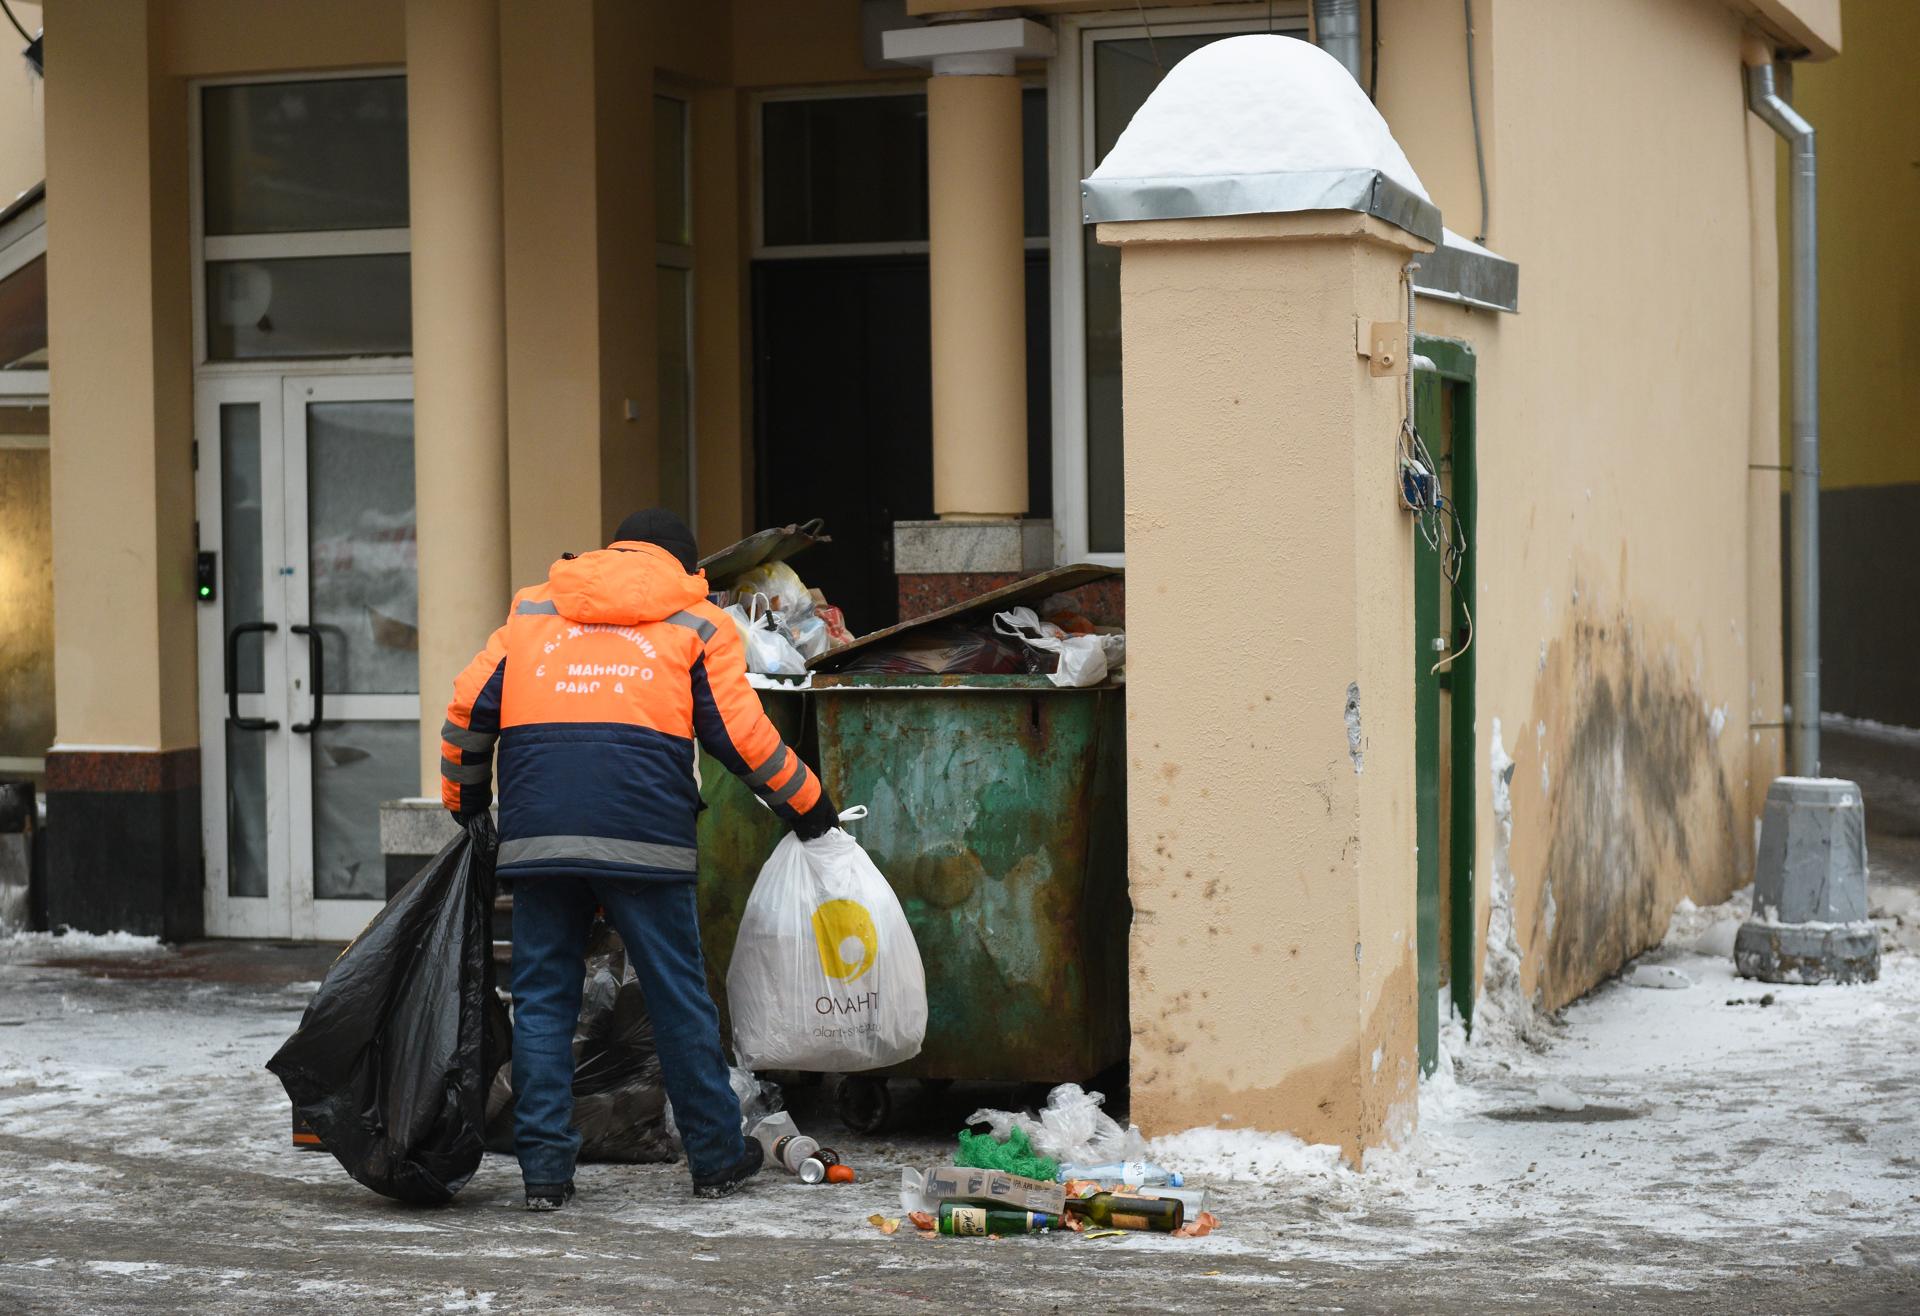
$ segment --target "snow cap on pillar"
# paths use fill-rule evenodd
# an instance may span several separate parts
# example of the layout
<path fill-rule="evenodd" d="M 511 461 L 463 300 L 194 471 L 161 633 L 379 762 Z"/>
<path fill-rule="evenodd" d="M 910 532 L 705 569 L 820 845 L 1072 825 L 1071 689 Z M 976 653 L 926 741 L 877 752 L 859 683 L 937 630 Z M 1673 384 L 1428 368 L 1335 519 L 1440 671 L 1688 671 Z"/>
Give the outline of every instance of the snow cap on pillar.
<path fill-rule="evenodd" d="M 1149 220 L 1339 209 L 1364 212 L 1435 244 L 1442 240 L 1441 216 L 1381 115 L 1339 61 L 1306 41 L 1266 33 L 1222 39 L 1193 52 L 1168 72 L 1083 186 L 1084 222 Z"/>

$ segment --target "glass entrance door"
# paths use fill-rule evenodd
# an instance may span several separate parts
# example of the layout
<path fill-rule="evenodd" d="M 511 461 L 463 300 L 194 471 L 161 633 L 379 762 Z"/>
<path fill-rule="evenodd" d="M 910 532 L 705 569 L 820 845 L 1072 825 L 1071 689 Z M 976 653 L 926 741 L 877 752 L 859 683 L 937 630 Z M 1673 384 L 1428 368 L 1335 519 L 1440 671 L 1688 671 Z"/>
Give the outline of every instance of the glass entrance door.
<path fill-rule="evenodd" d="M 403 375 L 274 375 L 203 379 L 197 404 L 200 548 L 216 554 L 215 595 L 200 606 L 203 815 L 209 929 L 219 935 L 341 939 L 356 934 L 385 898 L 386 880 L 377 820 L 381 801 L 417 794 L 420 729 L 411 379 Z"/>

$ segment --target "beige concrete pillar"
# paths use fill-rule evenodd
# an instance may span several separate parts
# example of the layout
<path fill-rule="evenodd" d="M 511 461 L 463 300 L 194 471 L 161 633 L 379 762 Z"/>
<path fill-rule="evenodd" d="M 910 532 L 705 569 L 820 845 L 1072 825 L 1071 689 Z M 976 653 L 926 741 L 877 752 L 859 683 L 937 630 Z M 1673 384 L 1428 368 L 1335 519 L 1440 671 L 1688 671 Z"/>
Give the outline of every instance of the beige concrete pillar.
<path fill-rule="evenodd" d="M 889 60 L 928 67 L 929 230 L 934 506 L 941 519 L 1014 519 L 1028 511 L 1021 90 L 1015 61 L 1052 54 L 1052 32 L 1032 20 L 1012 18 L 943 23 L 885 33 L 884 50 Z"/>
<path fill-rule="evenodd" d="M 1006 76 L 936 74 L 928 84 L 929 207 L 934 506 L 940 517 L 1019 517 L 1028 510 L 1026 405 L 1025 261 L 1022 201 L 1021 87 L 1009 62 Z"/>
<path fill-rule="evenodd" d="M 453 678 L 501 621 L 509 596 L 504 310 L 501 181 L 499 16 L 495 0 L 406 0 L 414 348 L 422 794 L 438 795 L 439 721 Z"/>
<path fill-rule="evenodd" d="M 49 39 L 75 52 L 65 73 L 46 82 L 50 368 L 59 398 L 51 418 L 57 737 L 63 746 L 158 752 L 196 743 L 190 298 L 186 231 L 184 91 L 176 99 L 152 70 L 148 5 L 59 6 L 51 17 Z"/>
<path fill-rule="evenodd" d="M 1356 212 L 1309 213 L 1101 224 L 1099 240 L 1121 247 L 1128 551 L 1128 739 L 1132 1115 L 1149 1134 L 1200 1125 L 1276 1130 L 1342 1147 L 1351 1159 L 1413 1124 L 1417 1076 L 1412 585 L 1412 520 L 1398 505 L 1396 439 L 1403 412 L 1404 375 L 1373 376 L 1356 350 L 1356 324 L 1405 319 L 1405 261 L 1425 243 Z"/>
<path fill-rule="evenodd" d="M 46 160 L 50 370 L 55 395 L 50 444 L 56 743 L 47 754 L 46 910 L 50 922 L 92 931 L 122 929 L 178 939 L 201 935 L 202 909 L 194 592 L 194 483 L 192 454 L 190 249 L 187 231 L 187 91 L 160 71 L 154 49 L 157 4 L 133 0 L 116 6 L 59 4 L 48 17 L 49 44 L 65 51 L 64 70 L 47 82 Z"/>
<path fill-rule="evenodd" d="M 600 547 L 624 516 L 658 497 L 652 132 L 653 8 L 612 0 L 556 5 L 540 0 L 500 0 L 506 293 L 506 352 L 513 579 L 522 584 L 539 581 L 560 553 Z M 517 38 L 537 30 L 538 41 Z"/>

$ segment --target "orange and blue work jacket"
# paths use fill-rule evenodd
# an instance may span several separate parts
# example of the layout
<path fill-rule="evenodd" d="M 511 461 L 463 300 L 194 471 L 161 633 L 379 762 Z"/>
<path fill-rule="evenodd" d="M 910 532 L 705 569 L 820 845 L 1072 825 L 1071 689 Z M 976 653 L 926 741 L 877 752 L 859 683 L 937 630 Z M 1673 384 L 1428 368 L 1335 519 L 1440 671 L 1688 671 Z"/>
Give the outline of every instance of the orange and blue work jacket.
<path fill-rule="evenodd" d="M 457 814 L 483 810 L 491 800 L 491 761 L 497 743 L 500 774 L 498 871 L 506 877 L 558 873 L 690 882 L 697 875 L 696 820 L 701 804 L 695 772 L 695 743 L 740 777 L 789 825 L 818 822 L 807 815 L 833 807 L 816 776 L 781 739 L 747 680 L 744 650 L 734 622 L 708 600 L 704 575 L 689 575 L 669 551 L 649 543 L 623 542 L 554 563 L 546 583 L 517 593 L 508 620 L 458 678 L 442 732 L 443 802 Z"/>

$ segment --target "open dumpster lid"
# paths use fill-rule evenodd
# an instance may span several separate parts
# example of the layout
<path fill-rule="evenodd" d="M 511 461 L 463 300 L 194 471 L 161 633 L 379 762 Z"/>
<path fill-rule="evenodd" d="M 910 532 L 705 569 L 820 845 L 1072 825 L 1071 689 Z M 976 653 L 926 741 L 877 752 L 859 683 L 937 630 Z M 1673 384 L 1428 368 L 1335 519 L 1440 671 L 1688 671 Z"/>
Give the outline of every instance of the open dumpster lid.
<path fill-rule="evenodd" d="M 1082 563 L 1058 567 L 976 596 L 946 608 L 867 634 L 807 661 L 808 670 L 834 671 L 846 660 L 871 646 L 889 641 L 919 628 L 975 613 L 990 614 L 1026 604 L 1038 602 L 1052 595 L 1125 574 L 1121 568 Z"/>
<path fill-rule="evenodd" d="M 747 571 L 768 562 L 783 561 L 818 543 L 830 542 L 830 537 L 822 533 L 823 519 L 816 518 L 805 523 L 761 530 L 700 560 L 699 565 L 714 586 L 722 586 Z"/>

